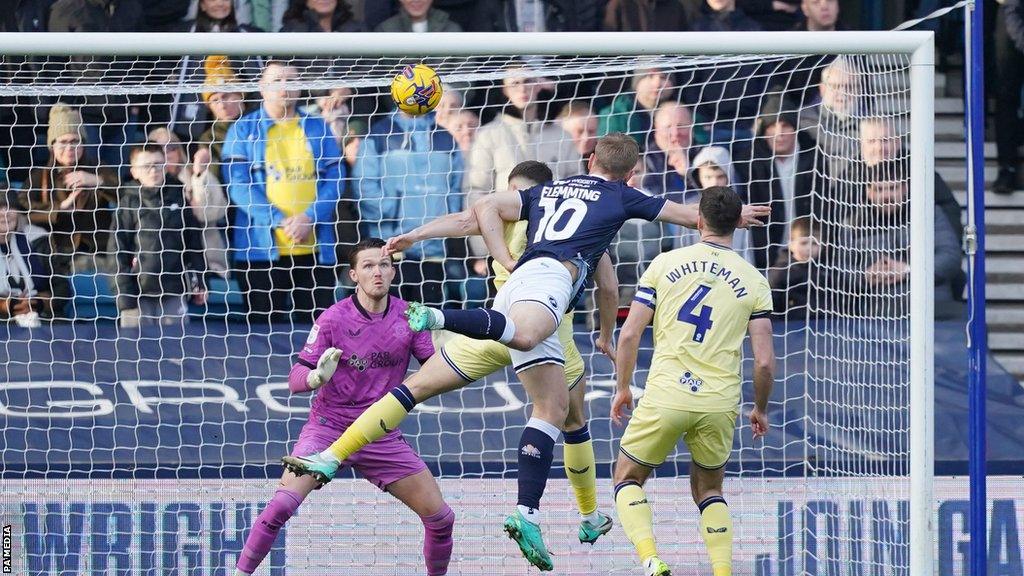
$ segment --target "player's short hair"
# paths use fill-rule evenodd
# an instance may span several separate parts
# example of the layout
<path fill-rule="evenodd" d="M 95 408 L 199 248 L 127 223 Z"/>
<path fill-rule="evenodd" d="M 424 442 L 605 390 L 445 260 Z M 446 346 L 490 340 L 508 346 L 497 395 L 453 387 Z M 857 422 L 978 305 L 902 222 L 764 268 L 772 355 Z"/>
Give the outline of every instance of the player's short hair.
<path fill-rule="evenodd" d="M 717 186 L 703 189 L 699 205 L 700 213 L 710 231 L 719 235 L 727 235 L 732 234 L 742 213 L 743 204 L 738 194 L 731 188 L 727 186 Z"/>
<path fill-rule="evenodd" d="M 521 179 L 529 181 L 534 185 L 554 180 L 552 170 L 544 163 L 534 160 L 528 160 L 519 163 L 510 172 L 508 178 L 509 183 L 516 179 Z"/>
<path fill-rule="evenodd" d="M 635 167 L 639 157 L 639 147 L 634 139 L 620 132 L 615 132 L 600 138 L 596 145 L 594 155 L 596 164 L 605 171 L 610 178 L 617 179 L 625 179 Z"/>
<path fill-rule="evenodd" d="M 353 246 L 349 252 L 349 263 L 350 267 L 355 268 L 358 262 L 358 254 L 363 250 L 384 248 L 383 247 L 387 244 L 383 239 L 375 237 L 371 237 L 362 240 Z"/>
<path fill-rule="evenodd" d="M 165 157 L 165 146 L 163 145 L 152 142 L 148 142 L 132 147 L 129 157 L 129 161 L 133 162 L 137 156 L 143 153 L 156 153 Z"/>

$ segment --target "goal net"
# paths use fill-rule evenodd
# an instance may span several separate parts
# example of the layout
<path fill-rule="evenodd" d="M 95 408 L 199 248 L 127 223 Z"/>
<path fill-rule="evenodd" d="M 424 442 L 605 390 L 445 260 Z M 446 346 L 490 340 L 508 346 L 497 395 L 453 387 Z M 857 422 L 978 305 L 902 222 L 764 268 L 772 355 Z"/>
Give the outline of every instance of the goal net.
<path fill-rule="evenodd" d="M 447 38 L 462 56 L 381 57 L 379 37 L 337 56 L 287 56 L 310 50 L 278 41 L 275 56 L 178 56 L 203 50 L 203 36 L 173 37 L 164 56 L 70 56 L 5 56 L 0 135 L 9 190 L 0 217 L 0 291 L 10 321 L 0 324 L 0 520 L 12 527 L 15 574 L 229 574 L 256 516 L 275 489 L 281 466 L 308 417 L 311 395 L 290 395 L 287 374 L 319 311 L 354 292 L 347 255 L 359 239 L 399 234 L 507 186 L 508 171 L 520 160 L 542 160 L 558 178 L 581 173 L 599 135 L 618 130 L 635 137 L 643 153 L 631 183 L 646 193 L 692 204 L 705 186 L 728 183 L 747 200 L 772 206 L 767 226 L 736 234 L 736 249 L 768 277 L 775 297 L 776 378 L 767 437 L 754 442 L 746 417 L 753 402 L 749 362 L 725 491 L 735 521 L 735 574 L 910 574 L 912 542 L 929 552 L 930 462 L 927 397 L 931 277 L 942 227 L 930 205 L 928 147 L 910 136 L 930 140 L 930 111 L 911 104 L 916 90 L 930 91 L 930 68 L 914 74 L 906 35 L 887 52 L 886 37 L 867 33 L 860 42 L 839 34 L 850 53 L 838 56 L 796 49 L 791 35 L 779 35 L 779 53 L 743 53 L 738 35 L 697 41 L 708 53 L 665 46 L 590 57 L 520 39 L 518 56 L 489 55 Z M 530 411 L 525 392 L 510 370 L 420 405 L 403 426 L 405 437 L 429 466 L 458 517 L 451 574 L 524 574 L 527 566 L 512 543 L 500 537 L 501 513 L 514 502 L 517 439 Z M 314 493 L 285 529 L 259 574 L 422 573 L 420 519 L 362 478 L 347 476 Z M 422 243 L 400 255 L 393 293 L 407 299 L 455 307 L 486 305 L 494 292 L 483 242 L 455 239 Z M 558 455 L 544 502 L 545 532 L 560 574 L 638 574 L 633 549 L 619 528 L 591 549 L 575 542 L 577 515 Z M 682 443 L 648 485 L 662 558 L 675 567 L 710 572 L 688 486 L 689 455 Z M 622 432 L 607 416 L 614 387 L 613 366 L 593 347 L 596 315 L 592 296 L 577 308 L 573 329 L 586 364 L 587 407 L 597 456 L 600 510 L 613 512 L 610 471 Z M 622 308 L 628 307 L 639 277 L 656 254 L 698 241 L 695 231 L 630 220 L 612 245 Z M 402 65 L 419 61 L 432 65 L 445 85 L 437 112 L 413 119 L 393 112 L 390 81 Z M 634 384 L 641 393 L 654 344 L 645 336 Z M 342 364 L 365 367 L 381 359 L 345 357 Z M 307 146 L 287 151 L 276 143 L 295 136 Z M 918 565 L 931 571 L 931 552 Z"/>

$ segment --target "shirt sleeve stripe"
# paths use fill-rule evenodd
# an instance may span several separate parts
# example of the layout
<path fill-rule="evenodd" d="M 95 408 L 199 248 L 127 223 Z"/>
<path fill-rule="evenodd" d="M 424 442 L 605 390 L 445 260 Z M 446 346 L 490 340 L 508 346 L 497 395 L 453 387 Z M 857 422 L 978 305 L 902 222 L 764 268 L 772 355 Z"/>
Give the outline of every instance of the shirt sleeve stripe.
<path fill-rule="evenodd" d="M 751 319 L 764 318 L 770 317 L 772 312 L 767 310 L 763 310 L 761 311 L 757 311 L 751 314 L 750 317 Z"/>
<path fill-rule="evenodd" d="M 654 288 L 643 286 L 639 286 L 637 290 L 638 293 L 642 293 L 654 295 L 656 294 L 656 290 Z"/>

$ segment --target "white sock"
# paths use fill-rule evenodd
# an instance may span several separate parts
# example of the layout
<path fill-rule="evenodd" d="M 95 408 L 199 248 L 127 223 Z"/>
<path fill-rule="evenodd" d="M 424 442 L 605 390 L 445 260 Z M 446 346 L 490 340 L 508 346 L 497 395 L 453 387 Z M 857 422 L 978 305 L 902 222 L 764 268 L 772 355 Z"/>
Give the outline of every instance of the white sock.
<path fill-rule="evenodd" d="M 581 514 L 581 520 L 588 522 L 592 525 L 598 525 L 600 521 L 600 516 L 596 510 L 588 514 Z"/>
<path fill-rule="evenodd" d="M 512 341 L 515 335 L 516 331 L 516 327 L 514 323 L 510 317 L 506 314 L 506 325 L 502 334 L 498 341 L 503 344 L 507 344 Z"/>
<path fill-rule="evenodd" d="M 553 441 L 557 442 L 560 435 L 561 431 L 558 427 L 546 421 L 532 416 L 527 422 L 526 427 L 539 430 L 549 436 Z"/>
<path fill-rule="evenodd" d="M 540 522 L 540 515 L 539 510 L 531 508 L 521 505 L 517 505 L 517 508 L 520 514 L 529 522 L 535 525 L 539 526 Z"/>
<path fill-rule="evenodd" d="M 439 329 L 444 329 L 445 319 L 442 310 L 433 308 L 427 308 L 432 316 L 433 318 L 433 324 Z"/>

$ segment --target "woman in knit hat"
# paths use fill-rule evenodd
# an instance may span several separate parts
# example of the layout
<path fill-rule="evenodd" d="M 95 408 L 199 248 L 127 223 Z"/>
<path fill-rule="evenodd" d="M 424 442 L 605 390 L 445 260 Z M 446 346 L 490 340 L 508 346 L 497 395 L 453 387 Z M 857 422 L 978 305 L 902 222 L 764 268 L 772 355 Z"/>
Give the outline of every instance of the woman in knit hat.
<path fill-rule="evenodd" d="M 54 315 L 60 315 L 71 296 L 70 280 L 73 256 L 91 254 L 106 246 L 111 220 L 110 203 L 116 198 L 117 174 L 111 169 L 99 169 L 86 152 L 85 132 L 79 110 L 58 102 L 51 108 L 47 134 L 49 158 L 46 166 L 33 168 L 29 175 L 27 190 L 23 191 L 22 202 L 31 223 L 48 231 L 48 235 L 38 241 L 40 253 L 48 254 L 48 268 L 54 277 L 52 282 Z"/>

